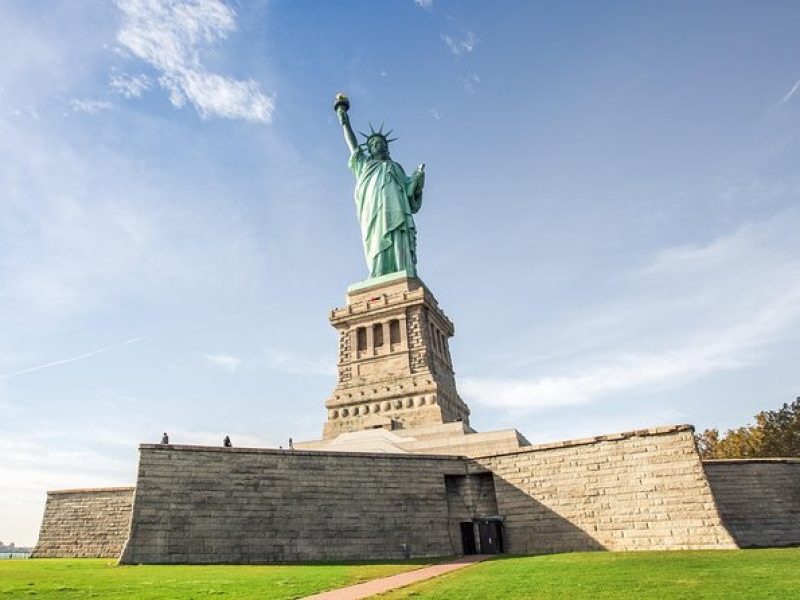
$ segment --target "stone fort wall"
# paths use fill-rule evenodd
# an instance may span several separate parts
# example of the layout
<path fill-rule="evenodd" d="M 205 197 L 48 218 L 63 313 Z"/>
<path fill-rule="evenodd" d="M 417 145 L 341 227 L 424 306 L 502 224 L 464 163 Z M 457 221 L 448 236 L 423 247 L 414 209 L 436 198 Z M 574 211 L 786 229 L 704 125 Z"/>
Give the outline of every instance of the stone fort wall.
<path fill-rule="evenodd" d="M 462 553 L 458 523 L 476 518 L 502 516 L 506 552 L 519 554 L 587 550 L 645 550 L 726 548 L 800 544 L 800 459 L 701 462 L 695 449 L 691 426 L 673 426 L 529 447 L 472 458 L 438 455 L 357 453 L 180 446 L 142 445 L 135 499 L 132 488 L 50 492 L 39 542 L 33 556 L 118 556 L 127 537 L 122 563 L 243 563 L 400 558 L 404 556 L 440 556 Z"/>
<path fill-rule="evenodd" d="M 694 442 L 692 426 L 673 426 L 523 448 L 514 452 L 475 458 L 477 462 L 493 472 L 499 514 L 505 517 L 506 551 L 518 554 L 590 550 L 642 550 L 735 548 L 736 544 L 722 524 Z"/>
<path fill-rule="evenodd" d="M 104 488 L 49 491 L 38 541 L 32 553 L 32 557 L 118 557 L 128 537 L 134 488 Z"/>
<path fill-rule="evenodd" d="M 747 460 L 717 460 L 704 462 L 704 468 L 712 489 L 724 524 L 741 547 L 756 547 L 800 545 L 800 459 L 751 459 Z"/>
<path fill-rule="evenodd" d="M 407 555 L 429 557 L 455 554 L 450 532 L 445 476 L 465 476 L 468 465 L 459 457 L 388 454 L 347 453 L 184 446 L 142 445 L 130 537 L 122 555 L 121 563 L 261 563 L 317 560 L 398 559 Z"/>

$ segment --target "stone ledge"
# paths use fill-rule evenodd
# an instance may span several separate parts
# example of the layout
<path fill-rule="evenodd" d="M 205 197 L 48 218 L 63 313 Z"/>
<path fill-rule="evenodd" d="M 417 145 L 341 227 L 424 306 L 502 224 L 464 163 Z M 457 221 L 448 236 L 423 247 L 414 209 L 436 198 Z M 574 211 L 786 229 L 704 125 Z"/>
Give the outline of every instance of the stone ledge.
<path fill-rule="evenodd" d="M 375 314 L 387 312 L 386 317 L 390 316 L 389 312 L 397 310 L 400 315 L 403 308 L 419 305 L 426 306 L 440 317 L 453 334 L 455 328 L 453 323 L 431 295 L 421 289 L 410 292 L 404 292 L 398 296 L 381 295 L 372 300 L 359 302 L 346 307 L 330 310 L 329 319 L 334 325 L 351 321 L 368 320 L 376 318 Z"/>
<path fill-rule="evenodd" d="M 348 286 L 348 296 L 364 293 L 372 289 L 379 287 L 384 287 L 400 281 L 413 281 L 418 282 L 421 286 L 425 286 L 420 277 L 408 275 L 407 269 L 402 270 L 376 277 L 371 277 Z"/>
<path fill-rule="evenodd" d="M 694 426 L 689 424 L 678 424 L 630 431 L 585 438 L 574 439 L 526 446 L 511 452 L 500 452 L 474 456 L 470 458 L 487 458 L 533 452 L 588 445 L 601 442 L 618 441 L 636 437 L 648 437 L 676 433 L 685 431 L 694 432 Z"/>
<path fill-rule="evenodd" d="M 89 488 L 62 489 L 56 490 L 51 490 L 47 491 L 47 495 L 85 494 L 86 493 L 114 493 L 131 492 L 135 491 L 135 486 L 127 486 L 125 487 L 111 487 Z"/>
<path fill-rule="evenodd" d="M 342 452 L 319 450 L 251 448 L 234 447 L 230 448 L 211 446 L 189 445 L 168 445 L 143 443 L 139 445 L 139 450 L 174 450 L 196 452 L 211 452 L 249 454 L 259 454 L 283 456 L 307 456 L 311 457 L 328 456 L 337 458 L 348 456 L 359 458 L 404 459 L 417 460 L 435 460 L 462 461 L 466 458 L 462 456 L 427 454 L 391 454 L 376 452 Z"/>
<path fill-rule="evenodd" d="M 450 335 L 453 335 L 453 323 L 442 310 L 432 292 L 419 278 L 402 276 L 400 273 L 373 279 L 355 285 L 359 285 L 371 282 L 370 284 L 356 290 L 350 289 L 347 295 L 347 305 L 330 311 L 329 319 L 335 325 L 354 320 L 368 319 L 375 318 L 374 313 L 381 314 L 397 309 L 401 310 L 414 305 L 425 305 L 439 316 L 450 330 Z"/>

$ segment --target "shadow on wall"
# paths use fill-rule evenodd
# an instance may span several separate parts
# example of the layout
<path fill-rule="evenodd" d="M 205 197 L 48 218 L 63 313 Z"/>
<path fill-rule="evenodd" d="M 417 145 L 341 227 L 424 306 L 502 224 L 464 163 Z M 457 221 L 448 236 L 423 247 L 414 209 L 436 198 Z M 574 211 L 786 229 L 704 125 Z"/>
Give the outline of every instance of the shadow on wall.
<path fill-rule="evenodd" d="M 564 518 L 511 483 L 495 475 L 494 481 L 500 512 L 505 516 L 504 527 L 504 535 L 507 553 L 515 554 L 554 553 L 576 551 L 594 551 L 607 550 L 604 546 L 585 531 Z"/>
<path fill-rule="evenodd" d="M 714 460 L 704 461 L 703 465 L 723 523 L 740 548 L 800 545 L 800 459 L 739 459 L 735 460 Z"/>
<path fill-rule="evenodd" d="M 497 517 L 498 511 L 493 476 L 488 472 L 465 475 L 445 475 L 445 482 L 450 540 L 455 553 L 469 554 L 476 553 L 475 540 L 464 539 L 463 529 L 465 525 L 469 528 L 476 519 L 485 519 Z M 481 535 L 474 536 L 479 540 Z"/>

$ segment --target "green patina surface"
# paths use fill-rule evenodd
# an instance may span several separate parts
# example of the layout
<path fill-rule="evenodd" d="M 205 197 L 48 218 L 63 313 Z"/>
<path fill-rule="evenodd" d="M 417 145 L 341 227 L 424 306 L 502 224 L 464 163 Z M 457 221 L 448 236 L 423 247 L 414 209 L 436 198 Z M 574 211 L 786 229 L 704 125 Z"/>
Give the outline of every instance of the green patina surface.
<path fill-rule="evenodd" d="M 413 217 L 421 208 L 425 178 L 424 165 L 420 164 L 411 176 L 407 176 L 401 165 L 391 159 L 389 151 L 389 132 L 383 133 L 383 126 L 376 132 L 370 125 L 370 134 L 363 134 L 366 138 L 366 144 L 359 144 L 350 123 L 348 112 L 350 104 L 346 96 L 338 94 L 334 106 L 343 129 L 345 140 L 350 151 L 349 166 L 355 177 L 356 183 L 354 197 L 361 230 L 363 247 L 371 279 L 404 270 L 409 276 L 416 276 L 416 228 Z"/>

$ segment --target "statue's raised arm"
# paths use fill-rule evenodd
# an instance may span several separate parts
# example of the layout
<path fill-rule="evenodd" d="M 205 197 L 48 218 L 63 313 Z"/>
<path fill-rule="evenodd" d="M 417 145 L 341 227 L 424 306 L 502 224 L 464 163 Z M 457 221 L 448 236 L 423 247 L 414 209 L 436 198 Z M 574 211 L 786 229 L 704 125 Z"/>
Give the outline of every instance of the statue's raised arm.
<path fill-rule="evenodd" d="M 358 147 L 358 142 L 349 120 L 348 111 L 350 107 L 349 99 L 344 94 L 340 93 L 336 95 L 335 100 L 334 107 L 340 122 L 342 126 L 345 140 L 352 154 Z"/>
<path fill-rule="evenodd" d="M 416 231 L 413 215 L 419 211 L 422 203 L 422 193 L 425 179 L 424 165 L 420 165 L 409 178 L 399 164 L 392 160 L 389 153 L 390 131 L 384 133 L 383 126 L 376 132 L 370 124 L 370 134 L 363 134 L 366 140 L 363 148 L 359 143 L 349 121 L 350 100 L 342 93 L 335 96 L 334 107 L 351 153 L 348 164 L 356 179 L 355 200 L 365 255 L 371 278 L 402 272 L 409 277 L 416 277 Z"/>

